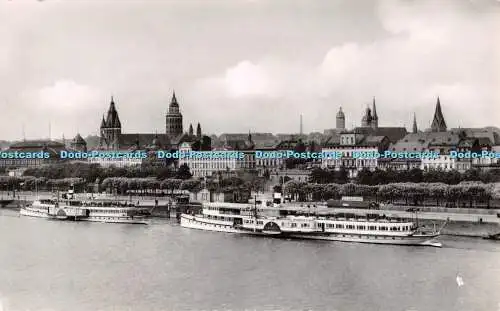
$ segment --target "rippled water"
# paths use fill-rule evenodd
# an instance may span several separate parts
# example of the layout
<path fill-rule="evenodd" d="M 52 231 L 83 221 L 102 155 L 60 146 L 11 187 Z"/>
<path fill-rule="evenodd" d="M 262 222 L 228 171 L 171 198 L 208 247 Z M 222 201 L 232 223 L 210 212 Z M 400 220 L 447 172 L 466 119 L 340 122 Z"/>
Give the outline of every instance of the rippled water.
<path fill-rule="evenodd" d="M 19 217 L 15 211 L 0 209 L 0 298 L 4 310 L 22 311 L 29 310 L 87 311 L 102 310 L 360 310 L 500 310 L 500 242 L 472 239 L 443 238 L 444 248 L 368 245 L 318 241 L 296 241 L 268 239 L 199 231 L 182 228 L 175 223 L 159 221 L 151 226 L 61 222 Z M 458 273 L 463 279 L 465 285 L 458 287 L 456 279 Z"/>

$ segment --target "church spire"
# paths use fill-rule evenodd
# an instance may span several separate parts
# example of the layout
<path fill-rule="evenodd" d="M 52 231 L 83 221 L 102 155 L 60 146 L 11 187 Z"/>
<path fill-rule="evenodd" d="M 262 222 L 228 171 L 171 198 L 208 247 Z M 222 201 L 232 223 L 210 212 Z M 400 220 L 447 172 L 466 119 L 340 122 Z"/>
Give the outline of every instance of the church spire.
<path fill-rule="evenodd" d="M 413 125 L 412 132 L 415 133 L 419 132 L 418 131 L 416 116 L 416 115 L 414 112 Z"/>
<path fill-rule="evenodd" d="M 447 126 L 442 112 L 439 95 L 437 98 L 437 103 L 436 105 L 434 117 L 432 122 L 431 127 L 432 132 L 443 132 L 447 131 Z"/>
<path fill-rule="evenodd" d="M 107 115 L 106 122 L 107 127 L 116 128 L 121 128 L 121 123 L 119 119 L 118 113 L 116 109 L 115 104 L 113 97 L 114 96 L 111 96 L 111 100 Z"/>
<path fill-rule="evenodd" d="M 198 139 L 200 139 L 202 135 L 201 126 L 199 122 L 198 122 L 197 126 L 196 135 Z"/>
<path fill-rule="evenodd" d="M 189 129 L 189 135 L 192 136 L 193 136 L 194 132 L 192 124 L 190 124 Z"/>
<path fill-rule="evenodd" d="M 106 124 L 105 119 L 103 114 L 102 119 L 100 129 L 101 127 L 101 129 L 106 127 Z"/>
<path fill-rule="evenodd" d="M 178 102 L 176 96 L 175 91 L 174 89 L 170 104 L 170 106 L 178 106 Z"/>
<path fill-rule="evenodd" d="M 372 124 L 371 124 L 373 128 L 377 128 L 378 126 L 378 117 L 376 109 L 376 106 L 375 97 L 373 97 L 372 106 Z"/>

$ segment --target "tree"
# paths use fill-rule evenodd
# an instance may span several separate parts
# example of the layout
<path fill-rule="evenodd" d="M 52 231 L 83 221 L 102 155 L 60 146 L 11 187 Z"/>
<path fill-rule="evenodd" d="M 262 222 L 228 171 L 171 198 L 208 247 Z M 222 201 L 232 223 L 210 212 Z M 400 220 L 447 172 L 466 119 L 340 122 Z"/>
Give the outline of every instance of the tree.
<path fill-rule="evenodd" d="M 186 179 L 181 181 L 180 188 L 182 190 L 192 191 L 200 188 L 201 182 L 198 180 L 193 180 L 195 179 L 188 180 Z"/>
<path fill-rule="evenodd" d="M 417 168 L 412 168 L 414 169 L 409 170 L 407 174 L 408 174 L 408 181 L 411 182 L 415 183 L 419 183 L 423 181 L 423 172 L 421 169 Z"/>
<path fill-rule="evenodd" d="M 343 184 L 348 182 L 349 180 L 349 175 L 347 170 L 343 167 L 342 166 L 339 170 L 334 172 L 335 176 L 335 178 L 334 180 L 338 183 Z"/>
<path fill-rule="evenodd" d="M 362 184 L 368 185 L 372 184 L 372 173 L 369 169 L 365 168 L 363 168 L 358 174 L 356 180 L 357 178 L 357 183 Z"/>
<path fill-rule="evenodd" d="M 186 179 L 190 179 L 192 176 L 189 167 L 186 163 L 183 163 L 179 168 L 176 173 L 176 178 L 186 180 Z"/>

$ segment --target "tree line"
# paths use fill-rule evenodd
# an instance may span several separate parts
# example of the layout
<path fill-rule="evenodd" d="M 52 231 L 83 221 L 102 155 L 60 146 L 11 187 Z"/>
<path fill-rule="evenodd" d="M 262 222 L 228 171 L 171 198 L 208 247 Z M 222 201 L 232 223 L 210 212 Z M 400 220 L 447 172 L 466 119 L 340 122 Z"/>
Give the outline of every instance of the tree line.
<path fill-rule="evenodd" d="M 422 183 L 429 183 L 442 182 L 446 184 L 458 184 L 464 181 L 480 181 L 485 183 L 500 182 L 500 170 L 482 171 L 478 169 L 470 169 L 462 173 L 456 170 L 447 171 L 437 170 L 432 170 L 424 171 L 418 168 L 400 171 L 392 170 L 385 170 L 377 169 L 373 171 L 366 169 L 359 171 L 354 181 L 359 184 L 370 185 L 375 185 L 401 182 Z M 338 171 L 318 168 L 312 170 L 309 180 L 312 183 L 326 184 L 327 183 L 345 183 L 349 182 L 345 170 L 342 169 Z"/>
<path fill-rule="evenodd" d="M 88 182 L 93 182 L 98 179 L 102 181 L 106 178 L 113 177 L 141 178 L 152 177 L 159 179 L 171 178 L 188 179 L 192 177 L 188 165 L 182 165 L 176 170 L 170 167 L 160 166 L 156 166 L 151 164 L 145 163 L 141 165 L 125 167 L 102 167 L 98 164 L 92 163 L 61 163 L 32 168 L 27 169 L 22 176 L 44 177 L 49 179 L 82 178 Z"/>
<path fill-rule="evenodd" d="M 294 200 L 303 201 L 325 201 L 331 199 L 339 200 L 344 196 L 360 196 L 373 201 L 380 202 L 403 204 L 408 205 L 425 205 L 455 207 L 491 207 L 491 200 L 500 200 L 500 183 L 464 182 L 453 185 L 446 184 L 441 182 L 433 183 L 413 183 L 407 182 L 393 183 L 378 185 L 368 185 L 351 183 L 341 184 L 330 183 L 328 184 L 320 184 L 303 182 L 289 181 L 284 186 L 284 192 Z"/>
<path fill-rule="evenodd" d="M 239 176 L 211 178 L 204 181 L 192 178 L 188 166 L 181 166 L 174 175 L 165 178 L 160 174 L 156 176 L 138 177 L 129 177 L 130 170 L 111 168 L 98 170 L 92 165 L 65 166 L 59 173 L 48 175 L 52 177 L 65 176 L 78 176 L 75 172 L 82 172 L 83 177 L 50 178 L 43 176 L 48 167 L 38 169 L 25 172 L 25 175 L 30 173 L 36 175 L 19 177 L 9 176 L 0 176 L 0 190 L 9 191 L 15 190 L 30 191 L 54 191 L 59 190 L 64 191 L 68 190 L 70 186 L 74 186 L 76 191 L 96 192 L 96 184 L 99 192 L 106 191 L 124 195 L 130 193 L 136 193 L 142 195 L 172 193 L 176 190 L 198 191 L 205 187 L 211 191 L 230 192 L 240 192 L 263 191 L 266 183 L 266 178 L 256 176 L 252 174 L 243 174 Z M 128 172 L 123 176 L 112 176 L 117 172 Z"/>

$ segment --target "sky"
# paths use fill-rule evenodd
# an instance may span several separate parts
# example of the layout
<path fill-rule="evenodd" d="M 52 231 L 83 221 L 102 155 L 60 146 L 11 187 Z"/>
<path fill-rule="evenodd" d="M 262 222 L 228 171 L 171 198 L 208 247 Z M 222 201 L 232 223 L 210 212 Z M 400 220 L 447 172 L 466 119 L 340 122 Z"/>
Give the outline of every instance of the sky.
<path fill-rule="evenodd" d="M 109 107 L 110 97 L 114 97 L 124 133 L 165 131 L 165 115 L 174 89 L 179 101 L 185 128 L 200 121 L 204 134 L 259 132 L 288 133 L 298 132 L 302 113 L 304 132 L 313 132 L 335 127 L 335 116 L 340 106 L 345 113 L 347 127 L 360 126 L 365 107 L 376 97 L 379 126 L 405 126 L 410 129 L 415 112 L 420 129 L 429 128 L 438 95 L 441 101 L 443 113 L 449 127 L 500 126 L 500 0 L 421 0 L 393 1 L 345 0 L 235 0 L 124 1 L 0 0 L 0 140 L 30 139 L 72 137 L 78 132 L 84 136 L 98 134 L 101 118 Z"/>

